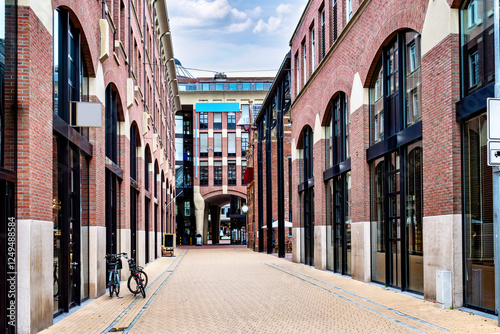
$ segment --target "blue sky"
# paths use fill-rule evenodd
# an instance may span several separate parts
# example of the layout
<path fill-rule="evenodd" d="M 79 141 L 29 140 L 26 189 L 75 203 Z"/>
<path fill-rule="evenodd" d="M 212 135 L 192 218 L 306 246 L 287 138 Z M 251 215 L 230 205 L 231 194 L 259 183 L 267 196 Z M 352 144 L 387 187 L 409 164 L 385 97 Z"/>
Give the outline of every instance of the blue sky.
<path fill-rule="evenodd" d="M 167 3 L 175 57 L 181 61 L 184 67 L 224 72 L 235 75 L 244 73 L 238 71 L 249 71 L 272 70 L 273 77 L 289 49 L 289 41 L 308 0 L 166 0 Z M 208 72 L 198 72 L 190 70 L 194 76 L 208 75 L 213 76 Z M 255 72 L 260 75 L 264 72 Z"/>

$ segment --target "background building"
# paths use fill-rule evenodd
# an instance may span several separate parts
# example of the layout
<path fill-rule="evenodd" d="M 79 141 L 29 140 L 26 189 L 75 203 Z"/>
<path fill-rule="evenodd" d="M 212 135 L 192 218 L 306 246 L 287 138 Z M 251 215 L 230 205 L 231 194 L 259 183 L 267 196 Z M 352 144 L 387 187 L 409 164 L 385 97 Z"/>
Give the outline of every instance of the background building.
<path fill-rule="evenodd" d="M 206 245 L 209 234 L 212 243 L 219 243 L 220 233 L 220 208 L 230 203 L 231 243 L 246 243 L 248 239 L 245 216 L 241 215 L 240 209 L 247 199 L 246 186 L 243 182 L 243 174 L 246 168 L 246 153 L 249 137 L 243 125 L 250 125 L 250 114 L 254 108 L 259 108 L 272 81 L 272 78 L 240 77 L 232 77 L 219 73 L 210 78 L 193 78 L 178 62 L 179 88 L 182 101 L 182 110 L 176 113 L 176 186 L 179 194 L 184 189 L 184 195 L 177 198 L 177 232 L 179 242 L 193 244 L 198 234 L 202 236 L 202 243 Z M 209 226 L 209 213 L 211 225 Z"/>
<path fill-rule="evenodd" d="M 0 303 L 2 307 L 2 328 L 6 328 L 6 294 L 12 286 L 7 273 L 17 272 L 14 289 L 17 293 L 17 333 L 35 333 L 51 325 L 54 317 L 87 299 L 102 295 L 106 290 L 106 253 L 128 252 L 141 266 L 161 255 L 161 233 L 174 231 L 174 113 L 180 106 L 165 2 L 109 0 L 105 1 L 39 1 L 6 4 L 0 11 L 5 18 L 5 27 L 1 27 L 0 55 L 2 79 L 1 127 L 0 212 L 2 232 L 0 242 L 2 249 Z M 2 233 L 7 229 L 10 234 L 13 225 L 17 268 L 9 268 L 7 247 L 10 241 Z M 80 123 L 82 114 L 86 116 L 93 110 L 101 126 L 93 127 Z"/>

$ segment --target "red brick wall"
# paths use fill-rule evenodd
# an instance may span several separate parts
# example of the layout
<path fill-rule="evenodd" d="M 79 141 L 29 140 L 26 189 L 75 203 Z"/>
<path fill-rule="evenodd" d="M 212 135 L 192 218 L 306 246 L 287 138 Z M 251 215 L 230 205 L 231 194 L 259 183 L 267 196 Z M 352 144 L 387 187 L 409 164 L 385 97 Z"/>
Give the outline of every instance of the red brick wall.
<path fill-rule="evenodd" d="M 422 100 L 423 128 L 423 158 L 424 216 L 444 215 L 462 212 L 461 207 L 461 154 L 460 125 L 456 122 L 455 109 L 455 103 L 460 99 L 460 90 L 459 35 L 450 35 L 422 58 L 422 86 L 423 96 Z"/>
<path fill-rule="evenodd" d="M 52 113 L 52 37 L 33 13 L 29 7 L 19 7 L 18 18 L 18 114 L 18 150 L 17 215 L 18 219 L 30 219 L 52 221 L 52 215 Z"/>

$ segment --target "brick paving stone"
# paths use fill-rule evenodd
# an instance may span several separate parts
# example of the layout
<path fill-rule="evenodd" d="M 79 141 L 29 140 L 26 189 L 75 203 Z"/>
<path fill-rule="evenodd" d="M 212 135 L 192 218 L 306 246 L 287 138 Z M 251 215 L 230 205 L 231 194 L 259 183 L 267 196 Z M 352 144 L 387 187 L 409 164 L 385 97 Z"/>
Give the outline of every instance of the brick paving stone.
<path fill-rule="evenodd" d="M 131 309 L 114 327 L 125 328 L 132 333 L 360 333 L 446 333 L 491 333 L 500 332 L 495 320 L 457 310 L 440 310 L 433 303 L 377 285 L 360 282 L 346 277 L 319 270 L 265 254 L 241 248 L 228 246 L 188 248 L 184 257 L 179 256 L 180 249 L 176 250 L 177 258 L 160 258 L 146 267 L 150 282 L 163 273 L 165 274 L 148 290 L 148 298 L 136 302 Z M 42 333 L 101 333 L 134 301 L 125 285 L 121 284 L 124 298 L 119 300 L 104 296 L 92 302 Z M 152 294 L 163 284 L 157 295 Z M 164 270 L 175 261 L 168 272 Z M 143 309 L 151 297 L 150 303 Z"/>

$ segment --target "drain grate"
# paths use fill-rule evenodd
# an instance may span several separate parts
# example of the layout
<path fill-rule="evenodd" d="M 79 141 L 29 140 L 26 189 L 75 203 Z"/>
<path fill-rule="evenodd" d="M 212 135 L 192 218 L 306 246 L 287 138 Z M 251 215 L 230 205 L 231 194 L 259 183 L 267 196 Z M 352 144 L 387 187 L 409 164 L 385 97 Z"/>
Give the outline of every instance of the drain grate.
<path fill-rule="evenodd" d="M 129 327 L 115 327 L 117 328 L 112 328 L 108 331 L 111 332 L 123 332 Z"/>

